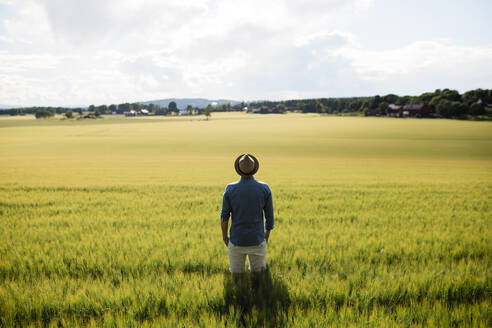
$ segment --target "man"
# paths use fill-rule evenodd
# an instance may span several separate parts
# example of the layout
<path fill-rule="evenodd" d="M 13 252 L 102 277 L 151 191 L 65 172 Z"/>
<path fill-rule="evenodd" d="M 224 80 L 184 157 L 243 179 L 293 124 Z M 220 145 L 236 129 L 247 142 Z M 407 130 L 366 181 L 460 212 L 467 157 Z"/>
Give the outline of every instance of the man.
<path fill-rule="evenodd" d="M 242 154 L 234 162 L 235 171 L 241 176 L 239 181 L 227 185 L 224 192 L 221 214 L 221 225 L 223 240 L 228 249 L 230 269 L 231 273 L 240 273 L 245 271 L 245 261 L 247 255 L 250 271 L 260 271 L 266 269 L 266 244 L 274 225 L 272 195 L 268 185 L 255 179 L 253 175 L 257 172 L 259 165 L 258 161 L 252 154 Z M 227 234 L 229 218 L 231 215 L 230 239 Z"/>

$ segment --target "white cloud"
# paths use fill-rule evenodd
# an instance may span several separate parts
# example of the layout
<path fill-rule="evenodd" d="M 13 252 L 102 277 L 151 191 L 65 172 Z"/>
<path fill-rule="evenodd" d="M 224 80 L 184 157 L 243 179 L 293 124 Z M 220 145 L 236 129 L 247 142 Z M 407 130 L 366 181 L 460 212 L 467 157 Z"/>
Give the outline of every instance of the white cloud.
<path fill-rule="evenodd" d="M 6 35 L 4 37 L 14 41 L 38 46 L 41 44 L 52 46 L 54 42 L 51 29 L 49 25 L 45 12 L 40 4 L 34 1 L 18 0 L 18 2 L 7 2 L 6 5 L 13 9 L 16 14 L 2 21 Z"/>
<path fill-rule="evenodd" d="M 296 46 L 309 46 L 318 48 L 323 47 L 340 47 L 348 43 L 354 43 L 354 37 L 351 33 L 337 30 L 331 31 L 324 31 L 318 32 L 308 35 L 302 35 L 296 42 Z"/>
<path fill-rule="evenodd" d="M 13 43 L 14 41 L 10 38 L 4 36 L 0 36 L 0 42 Z"/>
<path fill-rule="evenodd" d="M 484 73 L 491 71 L 491 47 L 487 45 L 476 46 L 459 44 L 451 40 L 432 39 L 412 42 L 402 47 L 379 50 L 363 48 L 357 37 L 344 22 L 355 19 L 376 3 L 370 0 L 311 0 L 305 1 L 283 0 L 260 1 L 214 0 L 143 0 L 31 0 L 1 1 L 13 14 L 0 19 L 0 82 L 0 103 L 27 104 L 95 104 L 154 99 L 169 97 L 225 97 L 243 99 L 343 96 L 382 93 L 388 90 L 415 90 L 453 81 L 454 85 L 437 85 L 470 89 L 470 85 L 490 86 L 490 78 Z"/>
<path fill-rule="evenodd" d="M 28 72 L 34 70 L 43 70 L 56 68 L 57 64 L 59 64 L 62 58 L 58 56 L 54 56 L 49 54 L 19 55 L 9 53 L 5 51 L 0 51 L 0 62 L 2 63 L 0 67 L 0 73 Z"/>
<path fill-rule="evenodd" d="M 354 45 L 331 51 L 330 54 L 334 55 L 338 55 L 349 59 L 353 68 L 361 78 L 371 80 L 386 80 L 395 75 L 402 75 L 426 68 L 445 71 L 461 71 L 464 73 L 471 70 L 478 63 L 486 65 L 482 69 L 492 70 L 492 46 L 465 46 L 456 44 L 448 40 L 432 40 L 415 42 L 401 48 L 381 51 L 369 51 L 358 47 Z"/>
<path fill-rule="evenodd" d="M 56 99 L 57 93 L 50 83 L 46 83 L 47 81 L 43 79 L 30 77 L 14 74 L 0 74 L 0 98 L 3 103 L 11 105 L 22 105 L 29 104 L 27 105 L 44 104 L 49 103 Z"/>

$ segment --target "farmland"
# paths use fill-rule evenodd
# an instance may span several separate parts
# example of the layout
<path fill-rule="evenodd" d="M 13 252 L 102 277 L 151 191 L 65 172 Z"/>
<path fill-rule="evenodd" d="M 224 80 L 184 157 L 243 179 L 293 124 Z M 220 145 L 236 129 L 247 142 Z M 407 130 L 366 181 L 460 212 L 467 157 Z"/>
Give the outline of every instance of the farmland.
<path fill-rule="evenodd" d="M 486 327 L 492 325 L 492 202 L 492 122 L 321 116 L 314 114 L 258 115 L 238 113 L 213 114 L 211 121 L 182 118 L 132 118 L 110 117 L 89 121 L 35 120 L 27 117 L 0 118 L 0 326 L 160 326 L 164 327 L 269 326 L 314 327 L 339 326 L 471 326 Z M 227 251 L 220 238 L 219 215 L 222 193 L 226 184 L 237 179 L 232 163 L 237 155 L 247 152 L 254 154 L 261 162 L 256 178 L 268 183 L 273 191 L 275 224 L 268 247 L 267 262 L 270 270 L 261 278 L 263 287 L 255 294 L 246 281 L 232 282 L 228 274 Z"/>

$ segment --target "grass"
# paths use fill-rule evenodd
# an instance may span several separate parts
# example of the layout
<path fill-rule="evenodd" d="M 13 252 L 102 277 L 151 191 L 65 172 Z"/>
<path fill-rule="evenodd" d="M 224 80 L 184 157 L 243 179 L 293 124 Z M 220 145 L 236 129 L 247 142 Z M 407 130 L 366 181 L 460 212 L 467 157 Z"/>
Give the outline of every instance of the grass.
<path fill-rule="evenodd" d="M 491 273 L 492 122 L 348 117 L 321 117 L 314 115 L 254 115 L 226 113 L 213 115 L 211 120 L 109 117 L 88 122 L 0 118 L 0 326 L 160 326 L 164 327 L 267 326 L 315 327 L 338 326 L 370 327 L 419 326 L 491 326 Z M 235 282 L 227 273 L 227 250 L 222 244 L 218 218 L 224 185 L 237 179 L 232 165 L 236 155 L 245 152 L 253 153 L 261 160 L 257 178 L 268 182 L 273 192 L 276 223 L 268 248 L 269 271 L 260 277 L 246 276 Z"/>

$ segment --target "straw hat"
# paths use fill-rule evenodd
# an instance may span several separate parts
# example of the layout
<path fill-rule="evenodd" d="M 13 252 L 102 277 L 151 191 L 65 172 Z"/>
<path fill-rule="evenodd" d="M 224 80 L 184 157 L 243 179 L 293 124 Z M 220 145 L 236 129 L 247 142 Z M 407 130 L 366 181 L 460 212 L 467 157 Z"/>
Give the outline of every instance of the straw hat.
<path fill-rule="evenodd" d="M 252 155 L 250 154 L 241 154 L 235 161 L 234 166 L 236 171 L 240 176 L 245 177 L 250 177 L 254 175 L 257 171 L 259 167 L 259 163 L 257 159 Z"/>

